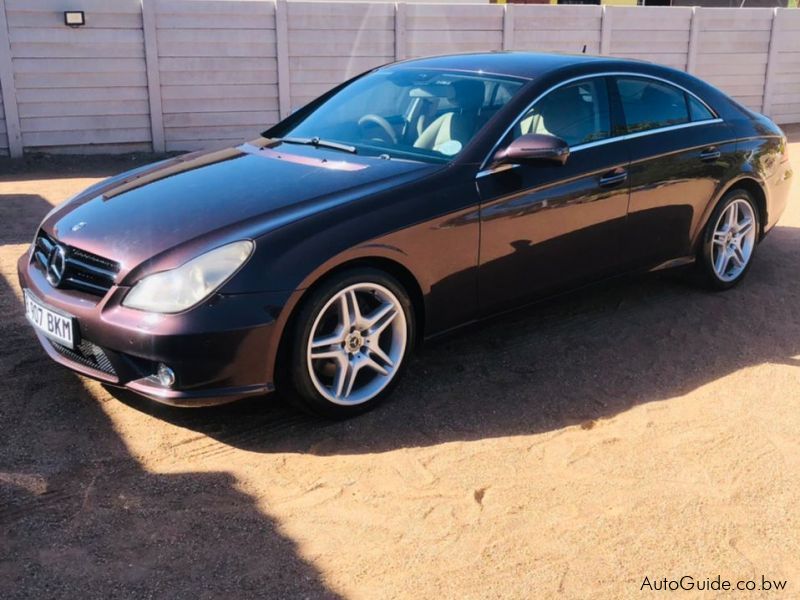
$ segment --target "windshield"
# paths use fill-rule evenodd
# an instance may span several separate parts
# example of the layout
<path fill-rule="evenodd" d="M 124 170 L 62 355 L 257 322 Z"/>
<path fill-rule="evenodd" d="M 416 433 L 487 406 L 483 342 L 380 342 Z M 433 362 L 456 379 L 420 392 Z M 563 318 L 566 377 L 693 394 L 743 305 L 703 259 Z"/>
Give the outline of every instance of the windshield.
<path fill-rule="evenodd" d="M 308 140 L 350 145 L 357 153 L 429 161 L 448 161 L 458 155 L 480 129 L 523 85 L 523 80 L 470 73 L 405 68 L 381 70 L 358 79 L 327 100 L 295 126 L 280 133 L 288 142 Z"/>

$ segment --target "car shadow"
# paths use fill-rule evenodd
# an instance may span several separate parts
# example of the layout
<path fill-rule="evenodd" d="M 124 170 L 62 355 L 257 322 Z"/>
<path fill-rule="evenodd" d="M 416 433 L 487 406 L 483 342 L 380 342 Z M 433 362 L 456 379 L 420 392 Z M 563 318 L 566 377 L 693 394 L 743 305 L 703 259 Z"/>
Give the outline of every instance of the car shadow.
<path fill-rule="evenodd" d="M 391 399 L 372 412 L 346 422 L 323 421 L 294 412 L 278 395 L 252 399 L 225 406 L 187 410 L 160 405 L 121 390 L 107 389 L 118 400 L 164 420 L 195 431 L 228 446 L 255 452 L 303 452 L 326 455 L 391 451 L 398 448 L 547 432 L 578 425 L 587 429 L 637 405 L 675 398 L 747 367 L 770 362 L 800 367 L 800 279 L 795 275 L 800 252 L 800 228 L 777 226 L 760 246 L 748 277 L 739 287 L 724 293 L 708 292 L 690 282 L 682 270 L 617 280 L 577 292 L 465 329 L 445 339 L 429 343 L 414 355 Z M 800 141 L 799 126 L 786 128 L 790 142 Z"/>
<path fill-rule="evenodd" d="M 4 383 L 0 395 L 0 537 L 0 578 L 3 598 L 213 597 L 338 598 L 316 567 L 301 556 L 296 543 L 280 532 L 278 523 L 260 509 L 254 498 L 240 490 L 236 477 L 224 471 L 163 474 L 147 471 L 126 445 L 101 405 L 112 399 L 91 394 L 76 375 L 53 364 L 42 351 L 24 317 L 18 294 L 14 267 L 22 239 L 27 243 L 50 204 L 36 195 L 0 195 L 0 220 L 26 232 L 0 230 L 0 374 Z"/>
<path fill-rule="evenodd" d="M 769 362 L 800 366 L 800 279 L 796 275 L 796 262 L 800 252 L 800 228 L 777 227 L 760 246 L 748 277 L 739 287 L 721 294 L 701 290 L 679 271 L 624 279 L 564 296 L 488 322 L 426 345 L 413 357 L 399 386 L 387 402 L 368 414 L 346 422 L 326 422 L 292 412 L 279 397 L 258 398 L 226 406 L 188 410 L 162 406 L 121 390 L 108 389 L 117 399 L 157 417 L 213 438 L 223 444 L 253 452 L 305 452 L 324 455 L 382 452 L 401 448 L 552 431 L 575 425 L 590 429 L 600 419 L 609 419 L 640 404 L 675 398 L 744 368 Z"/>
<path fill-rule="evenodd" d="M 263 453 L 292 451 L 326 455 L 390 451 L 399 448 L 551 431 L 574 425 L 588 427 L 638 405 L 674 398 L 746 367 L 768 362 L 800 365 L 800 279 L 796 277 L 796 259 L 800 252 L 800 228 L 777 227 L 759 248 L 751 272 L 742 285 L 726 293 L 708 293 L 671 274 L 629 278 L 561 297 L 468 329 L 423 347 L 409 362 L 404 378 L 390 399 L 378 409 L 349 422 L 328 422 L 293 412 L 278 395 L 252 399 L 227 406 L 187 410 L 167 407 L 114 388 L 107 388 L 113 397 L 153 416 L 200 433 L 225 446 Z M 7 244 L 27 240 L 49 204 L 45 200 L 0 198 L 0 209 L 13 206 L 19 222 L 11 232 L 0 232 L 0 242 Z M 5 348 L 25 348 L 40 357 L 45 356 L 27 332 Z M 57 368 L 44 361 L 40 367 L 49 373 Z"/>

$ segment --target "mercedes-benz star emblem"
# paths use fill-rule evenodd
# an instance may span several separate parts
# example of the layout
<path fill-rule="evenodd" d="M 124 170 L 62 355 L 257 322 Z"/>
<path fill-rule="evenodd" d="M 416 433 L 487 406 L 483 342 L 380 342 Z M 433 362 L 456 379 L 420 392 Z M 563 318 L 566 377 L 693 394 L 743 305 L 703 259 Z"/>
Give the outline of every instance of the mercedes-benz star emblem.
<path fill-rule="evenodd" d="M 54 287 L 58 287 L 61 283 L 63 278 L 66 266 L 66 254 L 64 248 L 57 244 L 51 249 L 47 259 L 47 279 Z"/>

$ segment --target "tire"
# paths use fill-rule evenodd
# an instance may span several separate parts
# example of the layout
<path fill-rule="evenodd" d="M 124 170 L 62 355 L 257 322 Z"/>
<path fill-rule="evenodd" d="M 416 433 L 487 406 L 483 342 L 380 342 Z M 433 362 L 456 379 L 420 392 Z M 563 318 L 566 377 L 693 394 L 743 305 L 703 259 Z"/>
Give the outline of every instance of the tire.
<path fill-rule="evenodd" d="M 698 258 L 698 270 L 704 284 L 714 290 L 726 290 L 736 286 L 744 279 L 752 264 L 759 238 L 761 224 L 757 205 L 750 193 L 742 189 L 733 189 L 725 194 L 714 210 L 706 226 Z"/>
<path fill-rule="evenodd" d="M 396 279 L 384 272 L 373 268 L 355 268 L 335 275 L 315 288 L 302 304 L 290 332 L 292 336 L 287 367 L 291 401 L 299 408 L 314 415 L 337 419 L 352 417 L 371 409 L 387 397 L 399 379 L 415 340 L 415 323 L 413 307 L 407 292 Z"/>

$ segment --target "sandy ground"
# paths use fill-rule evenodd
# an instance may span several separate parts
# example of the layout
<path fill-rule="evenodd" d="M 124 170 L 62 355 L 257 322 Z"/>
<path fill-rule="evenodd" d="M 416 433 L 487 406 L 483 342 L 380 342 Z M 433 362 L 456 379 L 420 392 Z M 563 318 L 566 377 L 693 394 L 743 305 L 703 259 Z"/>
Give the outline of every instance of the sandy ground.
<path fill-rule="evenodd" d="M 14 265 L 49 207 L 96 180 L 142 159 L 56 159 L 0 163 L 0 484 L 0 597 L 150 597 L 187 598 L 305 597 L 380 598 L 639 598 L 643 579 L 723 577 L 732 580 L 788 579 L 787 591 L 722 594 L 747 597 L 800 598 L 800 199 L 798 195 L 779 226 L 761 246 L 746 283 L 725 295 L 702 292 L 674 277 L 645 277 L 605 286 L 475 328 L 422 349 L 389 404 L 351 422 L 326 423 L 298 415 L 271 397 L 213 409 L 175 410 L 112 392 L 49 362 L 23 319 Z M 791 148 L 796 171 L 800 173 L 800 142 Z"/>

